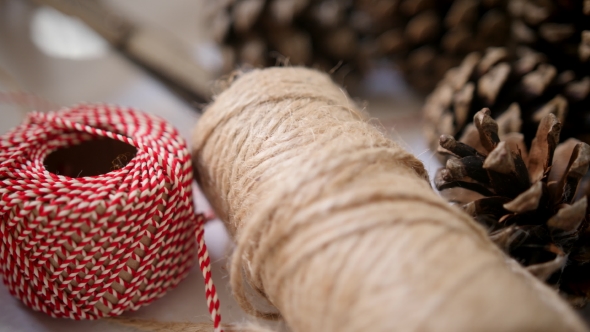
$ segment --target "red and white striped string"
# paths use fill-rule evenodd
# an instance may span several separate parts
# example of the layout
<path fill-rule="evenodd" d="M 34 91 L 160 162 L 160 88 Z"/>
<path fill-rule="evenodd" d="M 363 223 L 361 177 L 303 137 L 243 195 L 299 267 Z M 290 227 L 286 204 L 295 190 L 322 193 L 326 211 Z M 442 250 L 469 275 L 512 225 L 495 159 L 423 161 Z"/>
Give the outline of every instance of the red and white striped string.
<path fill-rule="evenodd" d="M 25 122 L 0 138 L 0 273 L 10 292 L 30 307 L 56 317 L 87 319 L 118 315 L 127 310 L 135 310 L 161 296 L 186 276 L 194 262 L 195 238 L 198 245 L 198 261 L 206 283 L 206 299 L 216 331 L 221 331 L 219 301 L 211 276 L 210 261 L 204 241 L 204 217 L 194 213 L 191 188 L 192 180 L 191 160 L 185 143 L 176 130 L 162 119 L 131 109 L 108 105 L 81 105 L 72 108 L 46 113 L 30 113 Z M 99 175 L 86 177 L 71 177 L 51 173 L 44 167 L 44 160 L 52 151 L 102 137 L 107 137 L 135 146 L 137 155 L 120 169 Z"/>

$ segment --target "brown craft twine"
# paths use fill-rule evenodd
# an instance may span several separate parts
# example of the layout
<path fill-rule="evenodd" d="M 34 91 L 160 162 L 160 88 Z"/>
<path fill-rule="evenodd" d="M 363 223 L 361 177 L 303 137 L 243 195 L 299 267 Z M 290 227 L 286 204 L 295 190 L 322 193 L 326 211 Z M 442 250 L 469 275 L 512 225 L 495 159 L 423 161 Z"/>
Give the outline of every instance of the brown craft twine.
<path fill-rule="evenodd" d="M 253 71 L 237 78 L 229 88 L 218 96 L 199 121 L 193 137 L 194 158 L 198 181 L 219 216 L 225 222 L 237 245 L 231 263 L 231 285 L 237 301 L 245 311 L 259 317 L 284 319 L 291 331 L 585 331 L 583 323 L 555 292 L 542 284 L 505 256 L 489 241 L 484 231 L 462 212 L 448 205 L 430 189 L 424 167 L 417 159 L 366 122 L 365 116 L 325 74 L 303 68 L 274 68 Z M 259 297 L 267 300 L 267 305 L 260 305 Z M 274 311 L 264 310 L 270 304 Z"/>

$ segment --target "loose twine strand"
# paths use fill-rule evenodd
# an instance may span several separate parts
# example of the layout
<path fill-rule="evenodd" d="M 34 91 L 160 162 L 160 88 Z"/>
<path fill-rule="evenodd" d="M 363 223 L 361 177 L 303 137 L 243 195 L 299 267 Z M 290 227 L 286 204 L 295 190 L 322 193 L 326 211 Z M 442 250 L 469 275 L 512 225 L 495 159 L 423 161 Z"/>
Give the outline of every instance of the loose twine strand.
<path fill-rule="evenodd" d="M 198 245 L 198 261 L 206 283 L 206 298 L 216 332 L 221 330 L 218 298 L 211 276 L 210 261 L 204 241 L 204 217 L 194 213 L 192 198 L 192 166 L 186 145 L 175 129 L 161 119 L 130 109 L 107 105 L 82 105 L 49 113 L 30 112 L 25 122 L 0 138 L 0 274 L 11 293 L 30 307 L 56 317 L 67 317 L 73 319 L 91 319 L 119 315 L 126 310 L 135 310 L 161 296 L 186 276 L 194 262 L 195 234 Z M 136 156 L 121 168 L 101 175 L 82 177 L 70 177 L 49 172 L 44 165 L 45 158 L 55 150 L 79 144 L 100 137 L 106 137 L 131 145 L 137 149 Z"/>
<path fill-rule="evenodd" d="M 27 92 L 20 90 L 8 91 L 4 91 L 0 90 L 0 104 L 7 104 L 14 105 L 18 106 L 20 112 L 24 117 L 30 110 L 34 110 L 38 112 L 46 112 L 54 110 L 58 110 L 60 108 L 57 104 L 35 94 Z"/>
<path fill-rule="evenodd" d="M 36 94 L 25 91 L 22 86 L 18 83 L 14 76 L 12 75 L 6 70 L 0 66 L 0 104 L 9 104 L 17 106 L 23 116 L 32 109 L 41 112 L 45 112 L 59 109 L 59 105 Z"/>
<path fill-rule="evenodd" d="M 246 312 L 258 317 L 284 320 L 292 331 L 556 331 L 586 331 L 584 324 L 559 296 L 505 257 L 487 238 L 485 231 L 459 210 L 447 204 L 430 189 L 424 167 L 418 160 L 367 123 L 366 117 L 325 74 L 302 68 L 273 68 L 252 71 L 237 78 L 208 108 L 197 125 L 193 137 L 193 159 L 199 184 L 220 218 L 224 221 L 236 243 L 230 266 L 231 287 L 237 301 Z"/>

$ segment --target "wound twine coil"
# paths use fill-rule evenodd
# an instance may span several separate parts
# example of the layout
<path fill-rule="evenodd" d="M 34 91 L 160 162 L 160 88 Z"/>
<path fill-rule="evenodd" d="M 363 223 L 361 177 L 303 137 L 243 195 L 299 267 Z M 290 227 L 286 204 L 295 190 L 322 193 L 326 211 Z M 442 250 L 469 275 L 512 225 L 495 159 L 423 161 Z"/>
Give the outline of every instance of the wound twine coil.
<path fill-rule="evenodd" d="M 193 137 L 193 158 L 198 182 L 218 215 L 225 223 L 236 243 L 230 268 L 232 290 L 240 306 L 249 313 L 259 317 L 284 319 L 291 331 L 586 331 L 579 318 L 556 293 L 534 278 L 495 247 L 487 237 L 485 231 L 460 210 L 447 204 L 430 189 L 425 169 L 420 161 L 387 138 L 366 121 L 366 117 L 325 74 L 302 68 L 273 68 L 253 71 L 239 76 L 207 109 L 197 125 Z"/>
<path fill-rule="evenodd" d="M 220 326 L 219 303 L 211 278 L 210 264 L 203 236 L 203 217 L 194 213 L 192 190 L 192 168 L 188 148 L 176 130 L 162 119 L 131 109 L 108 105 L 81 105 L 72 108 L 46 113 L 30 112 L 25 122 L 0 138 L 0 273 L 11 294 L 33 309 L 58 317 L 89 319 L 119 315 L 127 310 L 135 310 L 161 296 L 185 277 L 194 263 L 196 252 L 205 278 L 207 301 L 216 329 Z M 87 157 L 98 154 L 98 160 L 107 158 L 103 150 L 92 150 L 102 145 L 135 150 L 134 155 L 123 154 L 124 160 L 115 159 L 113 168 L 103 173 L 95 163 L 86 163 L 84 170 L 72 170 L 71 164 L 81 163 L 76 159 L 77 153 Z M 68 148 L 76 149 L 70 164 L 55 156 Z M 47 171 L 51 164 L 58 165 L 54 172 Z"/>

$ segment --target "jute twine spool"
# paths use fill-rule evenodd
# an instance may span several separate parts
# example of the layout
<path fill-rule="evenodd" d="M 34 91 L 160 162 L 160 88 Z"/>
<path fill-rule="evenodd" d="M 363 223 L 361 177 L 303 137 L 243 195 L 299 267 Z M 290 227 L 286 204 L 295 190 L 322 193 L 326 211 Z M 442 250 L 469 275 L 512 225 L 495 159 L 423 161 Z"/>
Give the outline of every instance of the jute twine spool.
<path fill-rule="evenodd" d="M 218 300 L 211 279 L 208 254 L 203 241 L 203 217 L 194 213 L 191 189 L 192 169 L 189 153 L 184 142 L 175 129 L 161 119 L 130 109 L 104 105 L 82 105 L 50 113 L 30 113 L 25 122 L 0 138 L 0 273 L 10 292 L 30 307 L 56 317 L 87 319 L 118 315 L 127 310 L 135 310 L 161 296 L 186 276 L 195 261 L 196 239 L 199 244 L 198 254 L 200 266 L 205 276 L 209 306 L 215 326 L 219 325 Z"/>
<path fill-rule="evenodd" d="M 302 68 L 275 68 L 255 71 L 242 75 L 210 105 L 197 125 L 194 135 L 194 159 L 199 184 L 237 243 L 231 262 L 231 285 L 236 299 L 245 311 L 259 317 L 282 318 L 293 331 L 585 331 L 583 323 L 555 292 L 542 284 L 505 256 L 487 239 L 486 233 L 462 212 L 448 205 L 430 189 L 422 163 L 367 123 L 365 116 L 326 75 Z"/>

